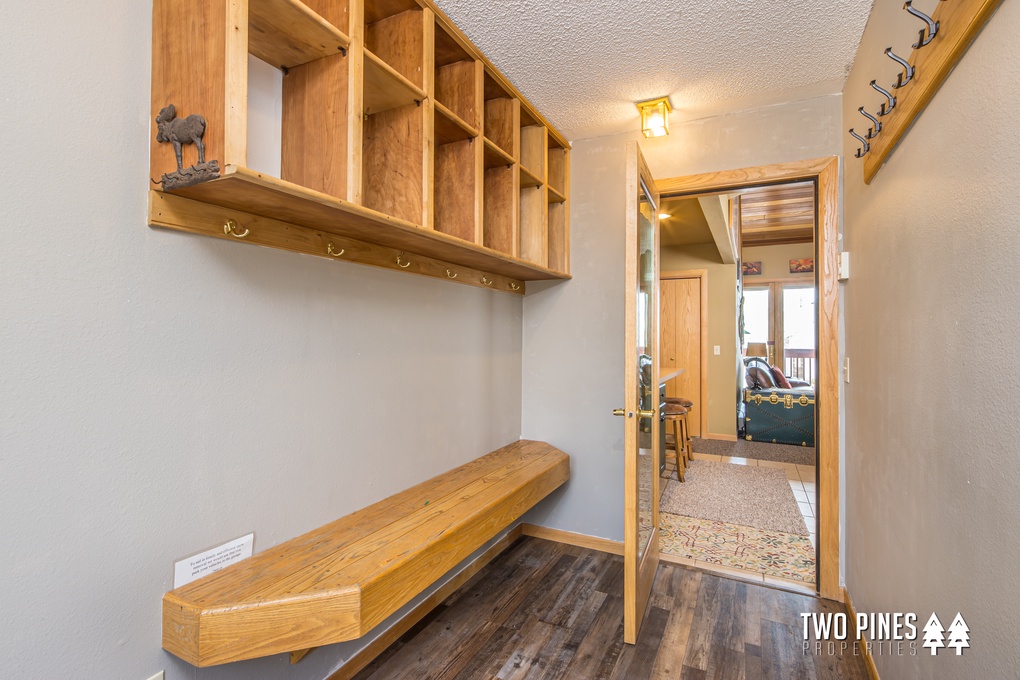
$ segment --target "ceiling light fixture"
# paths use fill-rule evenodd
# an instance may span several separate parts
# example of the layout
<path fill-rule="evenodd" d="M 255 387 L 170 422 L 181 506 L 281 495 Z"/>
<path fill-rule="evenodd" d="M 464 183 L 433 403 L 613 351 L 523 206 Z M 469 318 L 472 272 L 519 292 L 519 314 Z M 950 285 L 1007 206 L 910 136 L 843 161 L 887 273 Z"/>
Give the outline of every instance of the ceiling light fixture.
<path fill-rule="evenodd" d="M 641 120 L 642 132 L 646 138 L 665 136 L 669 134 L 669 119 L 668 115 L 673 109 L 667 96 L 656 99 L 637 103 L 637 107 L 641 114 Z"/>
<path fill-rule="evenodd" d="M 658 216 L 660 220 L 664 220 L 669 218 L 672 216 L 668 213 L 663 213 L 659 213 L 659 215 Z"/>

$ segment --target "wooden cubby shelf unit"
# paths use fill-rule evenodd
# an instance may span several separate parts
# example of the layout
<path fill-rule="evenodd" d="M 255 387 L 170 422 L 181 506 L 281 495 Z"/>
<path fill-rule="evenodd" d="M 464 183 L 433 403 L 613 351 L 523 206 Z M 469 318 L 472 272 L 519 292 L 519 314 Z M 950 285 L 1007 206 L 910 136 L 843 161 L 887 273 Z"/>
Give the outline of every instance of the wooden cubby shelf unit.
<path fill-rule="evenodd" d="M 207 160 L 219 164 L 199 182 L 150 192 L 149 225 L 424 275 L 523 295 L 526 281 L 569 279 L 569 144 L 430 0 L 153 0 L 152 117 L 172 103 L 179 119 L 197 113 L 207 120 L 203 139 Z M 251 169 L 248 163 L 248 54 L 282 71 L 283 97 L 279 178 Z M 194 145 L 183 146 L 184 173 L 178 173 L 173 145 L 156 142 L 157 125 L 152 122 L 150 177 L 186 177 L 197 157 Z"/>

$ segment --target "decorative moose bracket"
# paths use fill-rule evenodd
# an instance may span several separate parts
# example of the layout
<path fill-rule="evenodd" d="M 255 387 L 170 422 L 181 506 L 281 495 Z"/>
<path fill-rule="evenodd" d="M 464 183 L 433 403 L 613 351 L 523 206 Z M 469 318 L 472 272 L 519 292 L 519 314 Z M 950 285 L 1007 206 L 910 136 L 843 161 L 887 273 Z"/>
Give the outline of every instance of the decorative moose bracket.
<path fill-rule="evenodd" d="M 206 119 L 202 116 L 195 113 L 184 118 L 177 118 L 175 105 L 171 104 L 161 110 L 155 120 L 157 124 L 156 142 L 161 143 L 173 143 L 177 164 L 177 171 L 163 174 L 161 180 L 162 189 L 166 191 L 187 187 L 219 177 L 219 166 L 216 160 L 205 162 L 205 146 L 203 140 L 206 127 Z M 182 159 L 183 145 L 195 144 L 198 152 L 198 163 L 187 168 L 183 168 Z"/>

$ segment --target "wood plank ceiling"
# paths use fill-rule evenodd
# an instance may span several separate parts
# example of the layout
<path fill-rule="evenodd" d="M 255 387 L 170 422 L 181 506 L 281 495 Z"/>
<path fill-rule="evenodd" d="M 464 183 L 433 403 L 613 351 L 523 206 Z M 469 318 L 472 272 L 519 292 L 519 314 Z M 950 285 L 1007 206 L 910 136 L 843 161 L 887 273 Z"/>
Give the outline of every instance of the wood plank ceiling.
<path fill-rule="evenodd" d="M 754 189 L 740 195 L 741 231 L 743 246 L 773 245 L 812 242 L 814 233 L 815 207 L 814 198 L 815 190 L 812 181 Z"/>

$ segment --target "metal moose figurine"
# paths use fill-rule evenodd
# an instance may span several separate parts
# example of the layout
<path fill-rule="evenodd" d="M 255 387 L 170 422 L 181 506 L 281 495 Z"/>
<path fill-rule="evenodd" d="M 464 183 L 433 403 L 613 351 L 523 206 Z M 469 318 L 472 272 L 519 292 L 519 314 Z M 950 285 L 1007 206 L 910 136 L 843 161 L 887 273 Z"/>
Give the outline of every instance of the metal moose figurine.
<path fill-rule="evenodd" d="M 171 104 L 161 110 L 155 119 L 157 126 L 156 142 L 161 143 L 173 143 L 177 164 L 177 171 L 163 175 L 161 181 L 163 191 L 187 187 L 219 177 L 219 169 L 217 160 L 206 162 L 203 138 L 207 124 L 203 116 L 194 113 L 184 118 L 177 118 L 175 105 Z M 182 157 L 183 145 L 195 144 L 198 152 L 198 163 L 187 168 L 183 168 Z"/>

